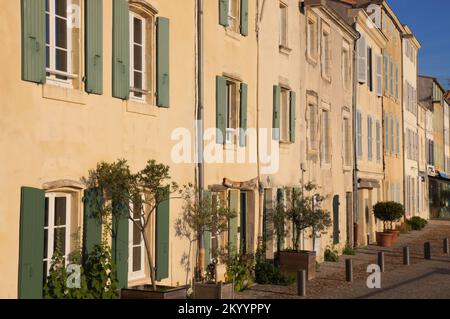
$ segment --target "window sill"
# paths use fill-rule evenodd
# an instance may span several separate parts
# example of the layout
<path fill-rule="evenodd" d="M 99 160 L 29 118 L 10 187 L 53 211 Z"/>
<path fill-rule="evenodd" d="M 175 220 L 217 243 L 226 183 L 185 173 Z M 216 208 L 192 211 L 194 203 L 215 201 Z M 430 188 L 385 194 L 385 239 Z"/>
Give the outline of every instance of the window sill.
<path fill-rule="evenodd" d="M 332 79 L 331 81 L 331 76 L 328 76 L 323 73 L 322 74 L 322 79 L 329 83 L 331 83 Z"/>
<path fill-rule="evenodd" d="M 279 47 L 279 52 L 286 55 L 290 55 L 290 54 L 292 51 L 292 49 L 285 45 L 280 44 Z"/>
<path fill-rule="evenodd" d="M 226 29 L 225 27 L 225 34 L 229 37 L 237 41 L 240 41 L 241 39 L 241 34 L 239 32 L 229 28 L 228 26 Z"/>
<path fill-rule="evenodd" d="M 43 84 L 43 98 L 53 100 L 61 101 L 76 104 L 82 105 L 86 105 L 86 94 L 79 90 L 71 88 L 61 86 L 53 84 Z"/>
<path fill-rule="evenodd" d="M 352 166 L 343 165 L 343 170 L 344 172 L 348 172 L 352 171 L 353 167 L 352 169 Z"/>
<path fill-rule="evenodd" d="M 315 67 L 318 64 L 317 59 L 316 59 L 312 57 L 308 54 L 306 56 L 306 60 L 313 66 Z"/>
<path fill-rule="evenodd" d="M 331 168 L 331 163 L 325 163 L 321 162 L 321 169 L 324 170 L 330 170 Z"/>
<path fill-rule="evenodd" d="M 156 111 L 156 107 L 150 104 L 143 102 L 133 100 L 129 100 L 125 103 L 127 103 L 127 112 L 132 113 L 148 116 L 155 117 L 157 116 Z"/>

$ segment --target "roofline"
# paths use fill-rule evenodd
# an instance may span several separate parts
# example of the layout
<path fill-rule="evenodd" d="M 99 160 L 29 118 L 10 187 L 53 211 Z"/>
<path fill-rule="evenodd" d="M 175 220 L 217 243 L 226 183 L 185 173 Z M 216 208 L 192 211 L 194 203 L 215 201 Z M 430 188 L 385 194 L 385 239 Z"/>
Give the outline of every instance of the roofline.
<path fill-rule="evenodd" d="M 404 24 L 403 26 L 405 30 L 405 34 L 402 35 L 402 38 L 411 39 L 418 49 L 420 49 L 422 46 L 420 42 L 414 34 L 409 26 L 410 25 Z"/>
<path fill-rule="evenodd" d="M 422 75 L 418 75 L 418 77 L 430 79 L 437 83 L 438 85 L 444 93 L 444 95 L 447 91 L 441 84 L 438 79 L 438 78 L 432 76 Z"/>

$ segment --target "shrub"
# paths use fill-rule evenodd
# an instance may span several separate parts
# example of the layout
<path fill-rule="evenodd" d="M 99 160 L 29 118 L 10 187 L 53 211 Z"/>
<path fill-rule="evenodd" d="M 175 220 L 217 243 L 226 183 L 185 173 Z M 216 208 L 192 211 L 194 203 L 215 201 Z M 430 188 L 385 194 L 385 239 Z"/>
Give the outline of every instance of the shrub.
<path fill-rule="evenodd" d="M 390 229 L 392 229 L 392 223 L 397 221 L 401 219 L 404 215 L 404 208 L 402 204 L 390 201 L 392 202 L 381 202 L 377 203 L 374 207 L 374 214 L 377 219 L 383 220 L 383 227 L 385 232 L 388 228 L 387 229 L 388 222 L 390 225 Z"/>
<path fill-rule="evenodd" d="M 249 254 L 244 254 L 239 256 L 231 257 L 227 260 L 227 274 L 226 272 L 227 281 L 232 281 L 234 278 L 234 287 L 236 291 L 242 291 L 246 289 L 253 283 L 252 278 L 252 274 L 254 267 L 254 257 Z"/>
<path fill-rule="evenodd" d="M 415 231 L 421 230 L 429 223 L 424 219 L 420 217 L 416 216 L 415 216 L 408 220 L 407 221 L 408 226 L 413 230 L 417 230 Z"/>
<path fill-rule="evenodd" d="M 286 286 L 294 283 L 296 279 L 292 276 L 282 274 L 279 267 L 274 265 L 273 263 L 265 259 L 259 251 L 256 256 L 255 273 L 255 281 L 259 284 L 264 284 L 281 285 Z"/>
<path fill-rule="evenodd" d="M 347 244 L 343 250 L 342 254 L 345 255 L 356 255 L 356 250 L 350 246 L 348 245 Z"/>
<path fill-rule="evenodd" d="M 325 252 L 324 257 L 325 261 L 332 262 L 338 262 L 339 260 L 339 258 L 337 250 L 331 248 L 327 248 Z"/>

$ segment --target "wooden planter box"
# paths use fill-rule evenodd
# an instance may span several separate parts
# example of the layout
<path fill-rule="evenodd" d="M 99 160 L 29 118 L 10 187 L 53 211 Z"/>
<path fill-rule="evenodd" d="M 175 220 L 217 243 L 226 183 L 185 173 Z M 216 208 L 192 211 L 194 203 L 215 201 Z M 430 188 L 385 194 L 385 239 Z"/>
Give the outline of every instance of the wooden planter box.
<path fill-rule="evenodd" d="M 194 283 L 194 299 L 234 299 L 234 287 L 232 283 L 226 283 L 228 284 L 220 283 Z"/>
<path fill-rule="evenodd" d="M 177 287 L 164 287 L 158 286 L 158 291 L 154 291 L 152 285 L 142 285 L 144 286 L 139 286 L 128 288 L 121 289 L 120 294 L 120 299 L 186 299 L 187 291 L 187 286 Z"/>
<path fill-rule="evenodd" d="M 291 251 L 283 251 L 278 254 L 279 259 L 279 263 L 281 272 L 291 274 L 296 274 L 300 270 L 306 270 L 308 280 L 314 279 L 316 275 L 316 253 L 313 251 L 301 251 L 297 252 Z"/>

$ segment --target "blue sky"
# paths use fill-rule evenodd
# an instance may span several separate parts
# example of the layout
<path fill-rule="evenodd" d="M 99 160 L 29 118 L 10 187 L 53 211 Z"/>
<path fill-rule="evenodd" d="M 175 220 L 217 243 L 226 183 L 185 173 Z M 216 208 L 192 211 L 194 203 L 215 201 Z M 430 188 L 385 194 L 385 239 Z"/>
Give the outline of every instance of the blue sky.
<path fill-rule="evenodd" d="M 450 90 L 450 59 L 450 0 L 388 0 L 389 4 L 399 18 L 402 23 L 409 25 L 413 32 L 421 43 L 422 48 L 419 52 L 419 74 L 433 76 L 438 78 L 443 86 Z"/>

